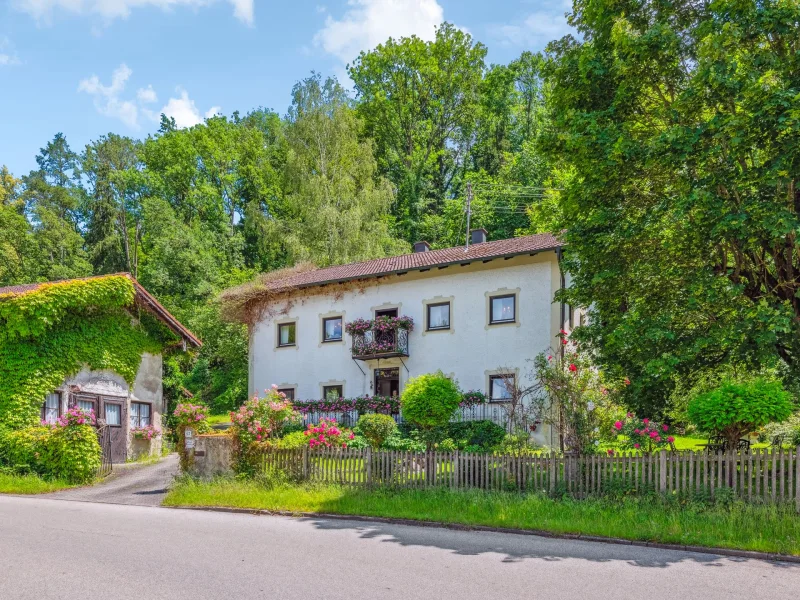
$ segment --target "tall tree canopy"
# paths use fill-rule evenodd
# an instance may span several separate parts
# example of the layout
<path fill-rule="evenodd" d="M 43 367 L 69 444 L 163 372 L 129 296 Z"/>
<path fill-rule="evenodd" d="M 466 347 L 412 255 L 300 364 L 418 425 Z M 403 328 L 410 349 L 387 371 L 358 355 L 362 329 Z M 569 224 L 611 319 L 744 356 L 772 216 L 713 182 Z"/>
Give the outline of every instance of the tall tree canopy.
<path fill-rule="evenodd" d="M 576 0 L 570 20 L 583 37 L 581 42 L 569 36 L 550 45 L 549 80 L 553 85 L 549 107 L 554 123 L 543 135 L 551 157 L 566 162 L 574 172 L 563 193 L 561 226 L 567 229 L 568 265 L 574 276 L 568 300 L 593 308 L 588 336 L 604 365 L 619 369 L 632 378 L 631 402 L 660 407 L 676 382 L 725 365 L 755 370 L 780 363 L 796 373 L 800 364 L 800 192 L 797 181 L 800 176 L 800 3 L 782 0 L 718 0 L 708 3 L 637 0 Z"/>

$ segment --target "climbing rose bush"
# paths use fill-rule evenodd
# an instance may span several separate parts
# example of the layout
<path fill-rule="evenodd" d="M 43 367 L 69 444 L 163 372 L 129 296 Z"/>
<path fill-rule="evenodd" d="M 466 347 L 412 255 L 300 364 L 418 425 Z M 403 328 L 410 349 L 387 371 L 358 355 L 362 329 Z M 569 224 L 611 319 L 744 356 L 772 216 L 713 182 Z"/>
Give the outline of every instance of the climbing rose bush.
<path fill-rule="evenodd" d="M 310 448 L 347 448 L 347 443 L 355 438 L 354 433 L 348 430 L 340 428 L 337 424 L 336 420 L 321 418 L 318 424 L 309 424 L 304 434 L 308 439 L 308 444 Z"/>
<path fill-rule="evenodd" d="M 234 436 L 238 436 L 243 448 L 247 448 L 252 442 L 260 442 L 279 437 L 286 424 L 299 421 L 301 417 L 287 398 L 284 393 L 278 391 L 276 385 L 266 391 L 264 397 L 254 396 L 236 411 L 230 413 Z"/>
<path fill-rule="evenodd" d="M 182 403 L 177 405 L 173 413 L 178 425 L 189 426 L 195 426 L 202 422 L 204 422 L 207 416 L 207 409 L 201 405 L 196 405 L 189 403 Z"/>
<path fill-rule="evenodd" d="M 619 446 L 624 449 L 646 452 L 651 452 L 669 447 L 674 441 L 674 437 L 669 434 L 669 426 L 646 418 L 640 418 L 629 412 L 624 419 L 616 421 L 613 425 L 613 429 L 617 436 Z"/>

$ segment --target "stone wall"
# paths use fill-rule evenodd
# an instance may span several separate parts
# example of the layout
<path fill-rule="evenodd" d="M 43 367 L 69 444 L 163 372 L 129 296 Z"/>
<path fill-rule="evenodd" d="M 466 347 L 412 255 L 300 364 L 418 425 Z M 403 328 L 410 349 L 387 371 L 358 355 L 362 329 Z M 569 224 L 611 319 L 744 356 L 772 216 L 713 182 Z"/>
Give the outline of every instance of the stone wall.
<path fill-rule="evenodd" d="M 233 465 L 233 437 L 228 435 L 198 435 L 195 439 L 194 457 L 189 470 L 191 475 L 202 478 L 211 478 L 218 475 L 231 474 Z"/>

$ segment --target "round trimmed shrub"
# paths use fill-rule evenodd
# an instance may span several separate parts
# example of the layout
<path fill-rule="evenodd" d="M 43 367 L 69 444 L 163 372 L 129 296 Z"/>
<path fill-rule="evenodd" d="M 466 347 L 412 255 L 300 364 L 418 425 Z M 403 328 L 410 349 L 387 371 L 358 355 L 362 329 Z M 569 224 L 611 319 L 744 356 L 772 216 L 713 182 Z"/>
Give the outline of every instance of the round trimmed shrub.
<path fill-rule="evenodd" d="M 367 440 L 372 447 L 376 449 L 382 446 L 385 440 L 397 431 L 397 425 L 395 421 L 391 416 L 383 414 L 372 413 L 363 415 L 358 419 L 357 428 Z"/>
<path fill-rule="evenodd" d="M 409 380 L 401 398 L 401 411 L 404 419 L 416 425 L 425 432 L 429 432 L 448 423 L 451 417 L 461 402 L 462 395 L 456 383 L 440 372 L 432 374 L 425 374 Z"/>
<path fill-rule="evenodd" d="M 714 390 L 699 395 L 689 402 L 687 413 L 690 419 L 701 431 L 719 433 L 734 447 L 740 438 L 772 422 L 782 422 L 789 418 L 792 412 L 791 394 L 784 390 L 780 382 L 767 380 L 759 378 L 748 382 L 740 382 L 726 381 Z"/>

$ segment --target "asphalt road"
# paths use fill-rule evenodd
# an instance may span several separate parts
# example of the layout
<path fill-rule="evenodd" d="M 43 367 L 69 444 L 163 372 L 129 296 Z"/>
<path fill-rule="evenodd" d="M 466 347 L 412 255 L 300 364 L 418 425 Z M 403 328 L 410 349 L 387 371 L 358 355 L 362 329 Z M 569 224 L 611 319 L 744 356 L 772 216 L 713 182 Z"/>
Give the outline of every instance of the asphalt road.
<path fill-rule="evenodd" d="M 173 479 L 179 473 L 179 459 L 177 454 L 171 454 L 156 463 L 144 464 L 133 463 L 114 465 L 112 474 L 103 481 L 92 486 L 79 487 L 49 494 L 47 498 L 65 499 L 88 502 L 95 502 L 149 506 L 160 506 Z"/>
<path fill-rule="evenodd" d="M 474 600 L 503 599 L 587 599 L 640 600 L 647 597 L 713 600 L 793 598 L 800 589 L 800 565 L 727 558 L 711 555 L 494 533 L 479 533 L 323 519 L 298 519 L 17 497 L 0 497 L 0 597 L 4 600 L 63 600 L 256 599 L 304 600 L 443 599 Z"/>

